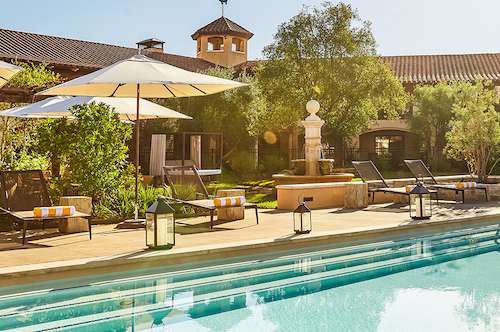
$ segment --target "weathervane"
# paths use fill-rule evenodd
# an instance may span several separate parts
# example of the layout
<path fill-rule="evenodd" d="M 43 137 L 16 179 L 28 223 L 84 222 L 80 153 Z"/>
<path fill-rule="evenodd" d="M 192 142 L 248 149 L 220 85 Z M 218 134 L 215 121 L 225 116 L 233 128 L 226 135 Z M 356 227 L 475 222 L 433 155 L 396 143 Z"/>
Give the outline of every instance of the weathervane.
<path fill-rule="evenodd" d="M 227 5 L 228 0 L 218 0 L 221 2 L 222 8 L 222 17 L 224 17 L 224 4 Z"/>

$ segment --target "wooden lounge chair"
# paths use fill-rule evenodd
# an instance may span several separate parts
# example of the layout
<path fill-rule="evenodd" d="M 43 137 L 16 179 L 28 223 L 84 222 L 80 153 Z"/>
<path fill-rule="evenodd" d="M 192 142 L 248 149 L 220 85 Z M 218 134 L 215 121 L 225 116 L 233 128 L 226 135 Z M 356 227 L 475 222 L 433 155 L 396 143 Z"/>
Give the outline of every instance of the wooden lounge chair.
<path fill-rule="evenodd" d="M 234 208 L 234 206 L 229 206 L 217 207 L 214 202 L 213 197 L 209 195 L 203 182 L 198 174 L 196 166 L 192 165 L 186 166 L 164 166 L 165 179 L 166 185 L 170 187 L 172 194 L 172 199 L 176 202 L 188 205 L 195 209 L 199 209 L 209 211 L 210 215 L 210 228 L 213 228 L 213 221 L 214 213 L 217 209 Z M 178 191 L 181 186 L 193 186 L 197 195 L 200 199 L 185 200 L 179 199 Z M 255 209 L 256 219 L 258 225 L 258 214 L 257 205 L 252 203 L 246 203 L 241 206 L 247 209 Z"/>
<path fill-rule="evenodd" d="M 424 163 L 420 160 L 404 160 L 405 163 L 416 178 L 422 181 L 427 186 L 431 188 L 448 190 L 452 190 L 456 193 L 462 193 L 462 203 L 465 203 L 465 190 L 475 189 L 484 190 L 485 194 L 486 202 L 488 199 L 487 192 L 487 188 L 484 186 L 469 188 L 459 188 L 456 183 L 439 183 L 434 177 L 430 171 Z"/>
<path fill-rule="evenodd" d="M 26 170 L 22 171 L 0 171 L 0 209 L 23 222 L 23 245 L 25 245 L 28 222 L 35 221 L 42 221 L 44 229 L 46 220 L 53 220 L 73 218 L 87 218 L 89 226 L 89 235 L 91 240 L 91 216 L 77 211 L 73 215 L 58 217 L 35 217 L 33 211 L 35 207 L 48 207 L 52 206 L 50 198 L 47 191 L 45 179 L 41 170 Z"/>
<path fill-rule="evenodd" d="M 361 178 L 363 182 L 368 184 L 368 191 L 372 196 L 372 202 L 374 202 L 375 192 L 382 192 L 386 194 L 394 194 L 405 195 L 409 197 L 409 193 L 405 187 L 390 187 L 372 161 L 352 161 L 353 166 L 354 166 Z M 437 194 L 436 190 L 428 190 L 433 194 Z"/>

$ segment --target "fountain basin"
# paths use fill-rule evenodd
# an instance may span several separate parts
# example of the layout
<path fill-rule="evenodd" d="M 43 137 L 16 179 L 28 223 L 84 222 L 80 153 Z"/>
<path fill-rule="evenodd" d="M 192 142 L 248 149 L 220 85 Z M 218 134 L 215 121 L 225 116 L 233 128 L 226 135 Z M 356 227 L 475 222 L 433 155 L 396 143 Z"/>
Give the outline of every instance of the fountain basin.
<path fill-rule="evenodd" d="M 279 185 L 292 184 L 320 183 L 343 182 L 350 182 L 355 175 L 351 173 L 334 173 L 327 175 L 299 175 L 277 174 L 273 174 L 272 177 L 275 182 L 275 186 Z"/>

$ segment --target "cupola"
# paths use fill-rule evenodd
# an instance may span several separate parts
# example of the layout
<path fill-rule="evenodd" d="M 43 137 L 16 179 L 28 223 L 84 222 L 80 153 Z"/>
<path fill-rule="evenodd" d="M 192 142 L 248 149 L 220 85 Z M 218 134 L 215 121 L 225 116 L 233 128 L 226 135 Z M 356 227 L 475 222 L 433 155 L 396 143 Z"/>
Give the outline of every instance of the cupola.
<path fill-rule="evenodd" d="M 150 38 L 137 43 L 138 50 L 139 49 L 144 49 L 146 50 L 159 52 L 163 53 L 163 49 L 164 41 L 154 38 Z"/>
<path fill-rule="evenodd" d="M 254 35 L 244 28 L 223 16 L 218 19 L 199 29 L 191 36 L 193 40 L 197 40 L 197 57 L 216 64 L 223 67 L 231 67 L 247 61 L 247 41 Z"/>

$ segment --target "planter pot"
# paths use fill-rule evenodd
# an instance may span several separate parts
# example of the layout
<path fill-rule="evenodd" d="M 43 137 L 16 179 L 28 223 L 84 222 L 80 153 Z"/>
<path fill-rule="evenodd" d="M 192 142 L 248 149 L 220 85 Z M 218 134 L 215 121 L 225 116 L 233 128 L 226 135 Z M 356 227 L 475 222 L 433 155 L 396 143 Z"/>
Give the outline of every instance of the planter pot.
<path fill-rule="evenodd" d="M 292 171 L 293 171 L 295 175 L 305 175 L 306 166 L 305 168 L 306 160 L 304 159 L 296 159 L 291 161 L 292 167 Z"/>
<path fill-rule="evenodd" d="M 334 159 L 319 159 L 318 163 L 319 163 L 320 174 L 323 175 L 328 175 L 332 173 L 333 169 L 333 167 Z"/>

